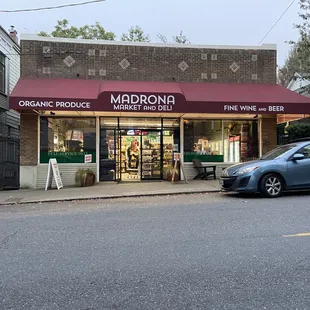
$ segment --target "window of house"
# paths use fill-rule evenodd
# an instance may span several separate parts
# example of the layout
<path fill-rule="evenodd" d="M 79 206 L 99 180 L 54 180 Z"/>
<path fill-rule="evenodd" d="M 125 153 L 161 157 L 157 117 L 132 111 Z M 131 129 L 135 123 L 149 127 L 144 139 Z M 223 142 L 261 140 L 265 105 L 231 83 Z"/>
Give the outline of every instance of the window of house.
<path fill-rule="evenodd" d="M 6 93 L 5 90 L 5 82 L 6 84 L 5 77 L 5 57 L 4 55 L 0 53 L 0 92 L 5 93 Z"/>
<path fill-rule="evenodd" d="M 48 163 L 50 158 L 56 158 L 59 163 L 85 163 L 85 155 L 92 155 L 92 163 L 96 163 L 96 122 L 95 118 L 52 118 L 42 117 L 40 121 L 40 163 Z"/>

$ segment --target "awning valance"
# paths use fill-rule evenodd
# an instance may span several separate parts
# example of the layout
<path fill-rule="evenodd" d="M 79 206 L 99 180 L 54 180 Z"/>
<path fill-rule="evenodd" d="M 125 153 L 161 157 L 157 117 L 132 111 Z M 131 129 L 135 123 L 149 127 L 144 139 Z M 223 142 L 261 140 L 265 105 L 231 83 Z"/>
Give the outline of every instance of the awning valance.
<path fill-rule="evenodd" d="M 310 113 L 310 98 L 298 94 L 278 85 L 262 84 L 230 84 L 208 83 L 172 83 L 137 81 L 110 81 L 71 79 L 26 79 L 22 78 L 17 83 L 10 97 L 10 108 L 18 110 L 30 109 L 37 110 L 91 111 L 142 112 L 208 113 L 228 113 L 281 114 Z"/>

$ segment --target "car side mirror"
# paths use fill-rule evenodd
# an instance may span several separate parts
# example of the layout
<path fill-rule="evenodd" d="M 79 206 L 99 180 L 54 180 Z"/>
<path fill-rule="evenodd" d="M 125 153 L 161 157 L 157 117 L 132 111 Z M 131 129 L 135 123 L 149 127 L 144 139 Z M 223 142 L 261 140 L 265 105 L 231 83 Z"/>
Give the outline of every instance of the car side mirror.
<path fill-rule="evenodd" d="M 301 154 L 294 154 L 293 159 L 294 160 L 296 161 L 299 160 L 305 159 L 305 155 Z"/>

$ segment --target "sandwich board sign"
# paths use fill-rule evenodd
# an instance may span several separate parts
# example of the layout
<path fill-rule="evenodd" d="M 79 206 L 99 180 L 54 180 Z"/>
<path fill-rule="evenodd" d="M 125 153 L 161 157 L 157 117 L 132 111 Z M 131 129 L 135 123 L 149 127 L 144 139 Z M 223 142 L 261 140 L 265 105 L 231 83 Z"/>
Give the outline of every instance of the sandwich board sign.
<path fill-rule="evenodd" d="M 184 169 L 181 157 L 181 153 L 174 153 L 174 164 L 172 176 L 172 180 L 171 183 L 174 183 L 175 174 L 177 173 L 178 167 L 178 162 L 180 165 L 180 167 L 182 171 L 185 183 L 188 184 L 187 179 L 185 175 Z"/>
<path fill-rule="evenodd" d="M 51 187 L 53 178 L 54 177 L 56 185 L 58 190 L 64 187 L 61 179 L 59 168 L 57 162 L 58 161 L 54 158 L 52 158 L 49 160 L 48 169 L 47 178 L 45 190 L 46 190 Z"/>

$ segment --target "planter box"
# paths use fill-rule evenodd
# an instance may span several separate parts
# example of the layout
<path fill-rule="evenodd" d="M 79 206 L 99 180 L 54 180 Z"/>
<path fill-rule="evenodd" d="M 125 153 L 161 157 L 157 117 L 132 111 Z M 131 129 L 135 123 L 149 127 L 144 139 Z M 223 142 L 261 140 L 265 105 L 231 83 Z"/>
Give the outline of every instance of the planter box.
<path fill-rule="evenodd" d="M 175 174 L 174 178 L 174 182 L 178 182 L 179 180 L 179 175 L 177 174 Z M 172 180 L 172 176 L 170 173 L 167 177 L 167 181 L 171 182 Z"/>
<path fill-rule="evenodd" d="M 94 185 L 95 181 L 95 175 L 93 174 L 86 174 L 84 185 L 86 187 Z"/>
<path fill-rule="evenodd" d="M 78 171 L 75 178 L 75 185 L 78 187 L 88 187 L 94 185 L 95 181 L 95 174 L 91 172 L 80 170 L 82 171 Z"/>

